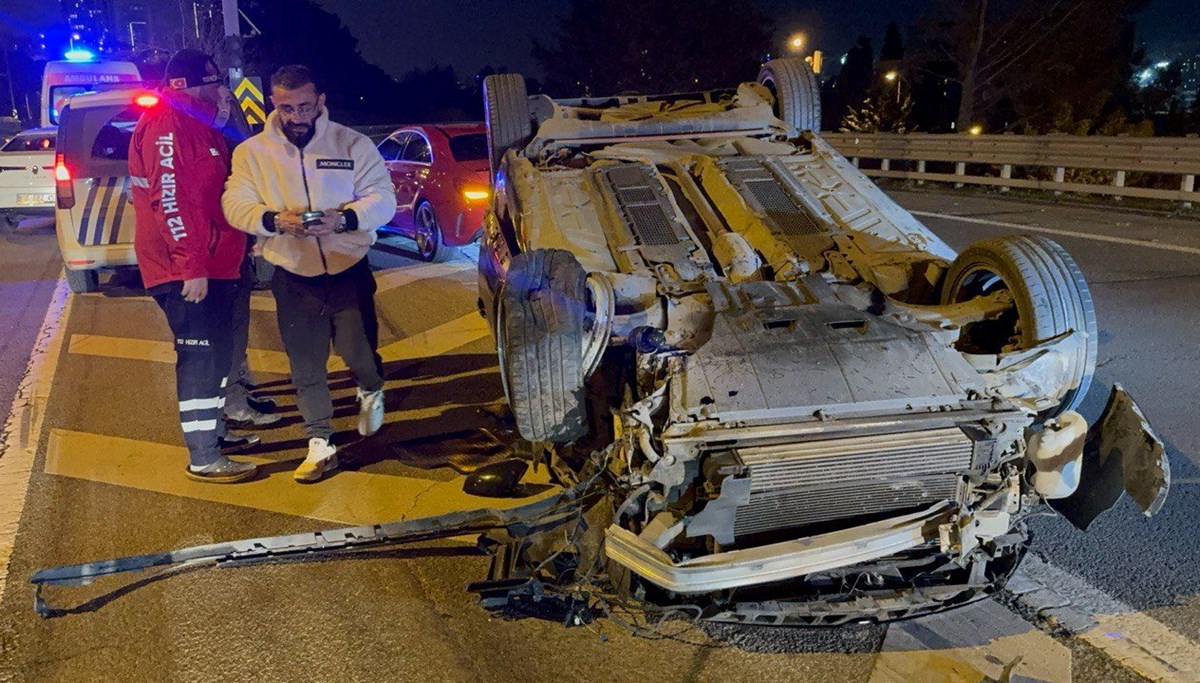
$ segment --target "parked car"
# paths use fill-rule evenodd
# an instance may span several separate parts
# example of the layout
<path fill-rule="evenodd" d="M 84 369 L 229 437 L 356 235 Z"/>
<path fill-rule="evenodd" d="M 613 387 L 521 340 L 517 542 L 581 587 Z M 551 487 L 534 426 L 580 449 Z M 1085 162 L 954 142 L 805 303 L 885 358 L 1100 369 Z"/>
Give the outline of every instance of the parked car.
<path fill-rule="evenodd" d="M 379 148 L 393 179 L 397 202 L 397 212 L 388 227 L 415 241 L 419 258 L 428 261 L 443 261 L 453 253 L 452 247 L 468 244 L 476 240 L 482 232 L 483 218 L 491 197 L 488 169 L 488 150 L 485 125 L 481 123 L 429 124 L 401 128 L 380 143 Z"/>
<path fill-rule="evenodd" d="M 27 129 L 6 142 L 0 149 L 0 213 L 10 225 L 15 224 L 21 217 L 40 215 L 53 216 L 55 206 L 55 189 L 53 172 L 57 128 Z"/>
<path fill-rule="evenodd" d="M 484 86 L 495 194 L 479 252 L 480 309 L 492 323 L 502 383 L 519 431 L 565 486 L 596 502 L 573 526 L 517 538 L 498 553 L 489 577 L 490 604 L 531 599 L 542 584 L 565 584 L 571 595 L 592 594 L 578 582 L 590 580 L 628 598 L 675 606 L 716 620 L 768 624 L 821 624 L 901 618 L 963 604 L 1001 588 L 1027 551 L 1026 518 L 1049 504 L 1082 529 L 1127 491 L 1148 516 L 1163 506 L 1170 469 L 1163 445 L 1124 389 L 1115 386 L 1101 420 L 1090 426 L 1076 410 L 1092 382 L 1099 339 L 1091 295 L 1079 268 L 1063 248 L 1044 237 L 1016 236 L 980 241 L 957 254 L 821 138 L 818 82 L 804 60 L 784 59 L 765 63 L 758 79 L 731 89 L 686 94 L 572 99 L 528 98 L 519 74 L 489 75 Z"/>

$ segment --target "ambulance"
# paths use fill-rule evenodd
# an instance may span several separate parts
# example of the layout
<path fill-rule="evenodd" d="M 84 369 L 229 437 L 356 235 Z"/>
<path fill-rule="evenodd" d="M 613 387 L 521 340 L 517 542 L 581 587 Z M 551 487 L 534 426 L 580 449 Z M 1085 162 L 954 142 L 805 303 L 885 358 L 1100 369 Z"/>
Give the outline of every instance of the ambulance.
<path fill-rule="evenodd" d="M 99 84 L 134 83 L 142 80 L 137 67 L 132 62 L 98 60 L 87 50 L 73 50 L 67 53 L 68 60 L 47 62 L 43 74 L 41 102 L 41 127 L 58 126 L 63 109 L 71 97 L 94 89 Z"/>

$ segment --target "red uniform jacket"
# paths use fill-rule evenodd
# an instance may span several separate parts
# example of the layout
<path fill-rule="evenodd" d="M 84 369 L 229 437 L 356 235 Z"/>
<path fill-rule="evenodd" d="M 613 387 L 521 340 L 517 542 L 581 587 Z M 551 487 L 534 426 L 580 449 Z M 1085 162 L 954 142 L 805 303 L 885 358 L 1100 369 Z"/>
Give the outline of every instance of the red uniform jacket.
<path fill-rule="evenodd" d="M 211 123 L 216 113 L 216 106 L 177 92 L 167 92 L 159 103 L 142 115 L 131 138 L 129 158 L 133 204 L 136 212 L 135 250 L 144 285 L 148 289 L 164 283 L 204 277 L 216 279 L 237 279 L 246 250 L 247 235 L 229 226 L 222 212 L 221 196 L 230 168 L 230 154 L 223 136 Z"/>

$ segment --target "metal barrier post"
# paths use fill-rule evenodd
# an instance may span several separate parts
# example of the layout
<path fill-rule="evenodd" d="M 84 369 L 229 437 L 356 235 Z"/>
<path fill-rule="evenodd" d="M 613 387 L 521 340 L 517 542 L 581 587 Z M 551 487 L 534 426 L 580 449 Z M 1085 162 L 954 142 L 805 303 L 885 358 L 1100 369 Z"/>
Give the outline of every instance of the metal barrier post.
<path fill-rule="evenodd" d="M 1057 167 L 1054 172 L 1054 183 L 1060 184 L 1065 182 L 1065 167 Z M 1055 190 L 1054 193 L 1056 196 L 1060 196 L 1064 193 L 1060 190 Z"/>
<path fill-rule="evenodd" d="M 1001 179 L 1011 179 L 1012 175 L 1012 164 L 1003 164 L 1001 170 Z M 1001 186 L 1000 190 L 1002 193 L 1006 193 L 1010 191 L 1010 188 L 1007 186 Z"/>
<path fill-rule="evenodd" d="M 1184 174 L 1181 186 L 1181 191 L 1187 193 L 1193 193 L 1195 190 L 1195 175 L 1191 174 L 1185 176 Z M 1189 201 L 1183 201 L 1183 208 L 1192 208 L 1193 204 Z"/>
<path fill-rule="evenodd" d="M 926 160 L 919 160 L 917 167 L 917 172 L 921 174 L 926 172 Z M 916 184 L 921 185 L 925 184 L 925 179 L 918 179 Z"/>
<path fill-rule="evenodd" d="M 956 165 L 956 169 L 955 174 L 961 176 L 966 176 L 966 162 L 958 162 Z M 959 189 L 965 185 L 962 183 L 956 183 L 954 188 Z"/>
<path fill-rule="evenodd" d="M 1121 188 L 1125 187 L 1126 171 L 1117 171 L 1115 177 L 1113 184 L 1114 187 Z M 1119 203 L 1122 199 L 1121 195 L 1116 195 L 1113 199 Z"/>

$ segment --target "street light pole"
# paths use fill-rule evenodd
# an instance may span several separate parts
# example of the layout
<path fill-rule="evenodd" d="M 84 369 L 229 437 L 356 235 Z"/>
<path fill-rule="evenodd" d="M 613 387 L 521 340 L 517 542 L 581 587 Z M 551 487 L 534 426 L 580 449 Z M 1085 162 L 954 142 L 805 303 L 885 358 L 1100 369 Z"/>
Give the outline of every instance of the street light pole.
<path fill-rule="evenodd" d="M 243 54 L 239 18 L 238 0 L 222 0 L 222 15 L 227 54 L 230 61 L 229 74 L 231 87 L 243 77 Z"/>
<path fill-rule="evenodd" d="M 11 106 L 11 114 L 14 118 L 18 118 L 18 113 L 16 100 L 9 54 L 12 43 L 9 35 L 4 35 L 4 56 L 6 75 L 8 90 Z"/>

